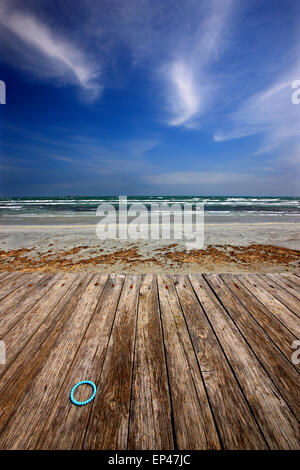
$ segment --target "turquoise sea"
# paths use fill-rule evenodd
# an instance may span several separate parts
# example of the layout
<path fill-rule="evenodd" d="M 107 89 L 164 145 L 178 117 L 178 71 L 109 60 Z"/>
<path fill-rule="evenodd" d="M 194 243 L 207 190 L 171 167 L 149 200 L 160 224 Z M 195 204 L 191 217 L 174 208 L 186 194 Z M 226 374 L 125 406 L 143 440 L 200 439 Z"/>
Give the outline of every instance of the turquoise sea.
<path fill-rule="evenodd" d="M 300 215 L 300 197 L 262 197 L 214 196 L 131 196 L 127 198 L 128 204 L 137 203 L 144 203 L 149 210 L 154 202 L 161 204 L 166 203 L 170 205 L 175 203 L 179 204 L 190 203 L 205 202 L 205 212 L 207 216 L 212 215 L 228 216 L 233 215 L 241 215 L 271 216 L 280 218 L 280 216 L 289 215 L 297 216 Z M 99 204 L 106 202 L 113 204 L 118 210 L 118 196 L 66 196 L 64 197 L 26 197 L 0 198 L 0 218 L 7 219 L 11 217 L 18 217 L 22 218 L 31 217 L 55 217 L 60 216 L 67 217 L 90 216 L 94 214 Z M 165 209 L 161 206 L 161 212 Z"/>

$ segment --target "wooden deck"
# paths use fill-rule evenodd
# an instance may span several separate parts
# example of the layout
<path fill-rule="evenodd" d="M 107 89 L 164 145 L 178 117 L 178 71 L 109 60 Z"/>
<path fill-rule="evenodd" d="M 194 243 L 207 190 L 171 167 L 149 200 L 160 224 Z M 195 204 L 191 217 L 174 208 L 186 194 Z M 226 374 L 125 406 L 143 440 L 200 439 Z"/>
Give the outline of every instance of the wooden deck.
<path fill-rule="evenodd" d="M 300 277 L 294 274 L 254 275 L 136 275 L 8 273 L 0 273 L 0 338 L 6 345 L 6 363 L 0 366 L 0 449 L 296 449 L 300 448 L 299 420 L 300 412 L 299 373 L 300 365 L 294 364 L 292 343 L 300 337 Z M 70 390 L 79 380 L 93 380 L 97 386 L 97 395 L 89 405 L 78 407 L 69 401 Z M 76 395 L 76 399 L 86 399 L 90 391 L 83 386 Z"/>

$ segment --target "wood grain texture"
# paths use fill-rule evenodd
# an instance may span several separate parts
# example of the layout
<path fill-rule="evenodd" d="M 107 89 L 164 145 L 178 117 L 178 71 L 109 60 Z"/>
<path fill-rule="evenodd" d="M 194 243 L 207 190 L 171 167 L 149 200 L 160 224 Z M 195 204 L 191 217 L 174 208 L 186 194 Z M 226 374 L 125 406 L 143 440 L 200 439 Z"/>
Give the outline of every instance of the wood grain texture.
<path fill-rule="evenodd" d="M 237 278 L 244 284 L 246 288 L 250 289 L 259 301 L 269 309 L 285 327 L 289 329 L 293 335 L 299 338 L 300 324 L 299 318 L 289 309 L 284 305 L 277 299 L 268 291 L 264 289 L 264 286 L 260 283 L 260 279 L 255 279 L 254 275 L 243 274 L 245 275 L 238 275 Z"/>
<path fill-rule="evenodd" d="M 18 402 L 30 384 L 38 374 L 41 366 L 48 356 L 55 342 L 64 326 L 70 317 L 91 279 L 91 275 L 85 275 L 84 278 L 78 277 L 72 285 L 67 294 L 61 300 L 45 321 L 17 357 L 2 377 L 0 383 L 0 449 L 4 448 L 1 436 L 5 436 L 5 426 L 10 416 L 16 411 L 18 412 Z M 42 404 L 44 390 L 41 390 L 39 398 Z"/>
<path fill-rule="evenodd" d="M 57 395 L 76 353 L 89 322 L 99 299 L 97 294 L 99 290 L 95 283 L 96 276 L 93 276 L 83 293 L 67 321 L 63 326 L 58 335 L 47 356 L 41 365 L 39 372 L 31 382 L 18 402 L 18 410 L 12 413 L 3 431 L 0 435 L 0 445 L 4 448 L 16 448 L 29 449 L 34 448 L 38 440 L 40 433 L 40 428 L 45 422 L 51 410 L 51 405 L 54 401 Z"/>
<path fill-rule="evenodd" d="M 86 434 L 83 444 L 83 449 L 127 449 L 129 416 L 133 363 L 137 313 L 140 276 L 136 275 L 127 275 L 125 281 L 117 309 L 114 323 L 98 387 L 98 392 L 93 403 Z"/>
<path fill-rule="evenodd" d="M 0 337 L 4 336 L 18 321 L 25 313 L 37 303 L 56 281 L 53 275 L 45 274 L 33 274 L 30 278 L 26 278 L 26 282 L 18 289 L 12 292 L 0 301 L 0 310 L 1 314 L 0 319 Z"/>
<path fill-rule="evenodd" d="M 253 416 L 236 379 L 206 316 L 194 292 L 187 276 L 173 276 L 176 288 L 199 363 L 205 385 L 222 442 L 225 449 L 267 449 L 268 447 Z"/>
<path fill-rule="evenodd" d="M 201 275 L 188 275 L 199 300 L 206 314 L 209 319 L 236 376 L 242 388 L 249 405 L 264 436 L 268 444 L 271 449 L 297 449 L 300 447 L 299 434 L 299 425 L 297 420 L 291 413 L 289 408 L 286 403 L 278 393 L 277 389 L 259 362 L 255 355 L 231 318 Z"/>
<path fill-rule="evenodd" d="M 0 285 L 0 297 L 1 305 L 4 305 L 3 300 L 10 294 L 14 292 L 19 296 L 18 288 L 23 287 L 21 294 L 24 293 L 24 286 L 32 284 L 39 279 L 46 274 L 36 273 L 34 275 L 31 273 L 10 273 L 8 277 L 3 280 Z M 10 298 L 13 296 L 11 294 Z"/>
<path fill-rule="evenodd" d="M 298 418 L 300 418 L 299 381 L 299 374 L 293 366 L 271 340 L 265 331 L 256 321 L 240 301 L 232 292 L 219 276 L 215 274 L 209 274 L 204 277 L 218 297 L 243 336 L 254 352 L 282 396 Z"/>
<path fill-rule="evenodd" d="M 190 338 L 187 330 L 185 320 L 180 307 L 172 278 L 166 275 L 157 275 L 162 322 L 171 394 L 172 405 L 177 445 L 179 449 L 219 449 L 221 446 L 201 375 Z"/>
<path fill-rule="evenodd" d="M 171 408 L 162 334 L 156 279 L 155 275 L 144 275 L 142 282 L 139 297 L 138 315 L 132 393 L 129 430 L 128 449 L 155 449 L 160 450 L 174 448 L 171 419 Z"/>
<path fill-rule="evenodd" d="M 262 276 L 258 274 L 254 279 L 259 279 L 263 286 L 265 290 L 269 292 L 277 299 L 293 312 L 300 318 L 300 303 L 296 296 L 291 294 L 287 289 L 283 282 L 283 289 L 279 282 L 266 275 Z"/>
<path fill-rule="evenodd" d="M 285 290 L 289 291 L 288 292 L 299 300 L 300 300 L 300 282 L 298 286 L 290 276 L 289 278 L 282 276 L 284 275 L 274 274 L 268 274 L 267 277 L 272 279 L 276 284 Z"/>
<path fill-rule="evenodd" d="M 280 276 L 282 279 L 286 279 L 290 281 L 297 286 L 300 287 L 300 277 L 297 275 L 293 273 L 281 273 Z"/>
<path fill-rule="evenodd" d="M 60 300 L 67 292 L 73 283 L 77 278 L 77 274 L 69 274 L 61 275 L 59 274 L 52 277 L 52 278 L 48 285 L 49 288 L 44 290 L 44 295 L 39 299 L 35 305 L 22 315 L 18 322 L 5 334 L 0 337 L 5 342 L 7 351 L 6 358 L 6 364 L 0 365 L 0 378 L 15 359 L 18 354 L 32 337 L 42 324 L 51 317 L 51 311 L 56 307 Z"/>
<path fill-rule="evenodd" d="M 10 293 L 15 290 L 20 286 L 21 286 L 26 278 L 30 279 L 30 275 L 21 273 L 15 273 L 11 272 L 13 273 L 3 273 L 1 274 L 0 283 L 0 301 Z"/>
<path fill-rule="evenodd" d="M 9 277 L 16 276 L 17 273 L 11 272 L 13 273 L 9 272 L 0 272 L 0 286 L 1 286 L 2 281 L 7 278 Z"/>
<path fill-rule="evenodd" d="M 291 345 L 296 338 L 272 313 L 269 309 L 258 300 L 252 292 L 245 287 L 235 275 L 227 274 L 220 276 L 221 278 L 230 289 L 235 296 L 244 306 L 257 322 L 264 330 L 272 340 L 277 347 L 281 350 L 287 359 L 291 362 Z M 300 371 L 299 365 L 294 364 L 292 365 Z"/>
<path fill-rule="evenodd" d="M 0 273 L 0 338 L 6 345 L 6 364 L 0 364 L 0 449 L 187 449 L 299 449 L 299 366 L 292 361 L 292 341 L 299 337 L 300 319 L 293 310 L 298 311 L 300 277 L 290 273 L 266 275 L 142 275 L 71 273 L 50 274 L 44 273 Z M 93 380 L 97 386 L 96 398 L 88 405 L 78 408 L 70 403 L 69 394 L 75 383 L 85 379 Z M 82 386 L 76 393 L 76 399 L 87 399 L 91 388 Z"/>
<path fill-rule="evenodd" d="M 45 449 L 49 448 L 54 449 L 80 449 L 82 446 L 87 424 L 93 404 L 93 402 L 86 406 L 77 407 L 72 404 L 68 398 L 71 390 L 76 383 L 82 380 L 92 380 L 98 388 L 99 378 L 101 373 L 105 357 L 117 306 L 124 281 L 124 275 L 112 275 L 109 277 L 103 274 L 98 281 L 99 294 L 102 291 L 100 299 L 88 328 L 81 343 L 71 367 L 68 373 L 43 430 L 37 445 L 37 449 Z M 85 400 L 90 394 L 90 389 L 88 389 L 88 395 L 84 396 L 85 391 L 83 387 L 77 391 L 76 399 L 81 400 Z"/>

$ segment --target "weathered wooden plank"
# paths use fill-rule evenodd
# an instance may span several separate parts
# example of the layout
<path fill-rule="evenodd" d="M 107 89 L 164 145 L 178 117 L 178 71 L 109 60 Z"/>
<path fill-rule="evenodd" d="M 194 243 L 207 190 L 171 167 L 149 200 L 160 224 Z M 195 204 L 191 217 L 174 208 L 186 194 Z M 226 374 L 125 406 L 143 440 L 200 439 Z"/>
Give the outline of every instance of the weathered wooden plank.
<path fill-rule="evenodd" d="M 140 280 L 140 276 L 136 275 L 127 275 L 125 281 L 118 306 L 105 360 L 98 387 L 98 392 L 94 400 L 85 438 L 83 445 L 83 449 L 127 449 L 129 413 L 131 390 L 136 322 L 138 299 Z"/>
<path fill-rule="evenodd" d="M 250 290 L 246 289 L 245 285 L 241 283 L 239 279 L 233 274 L 221 274 L 222 279 L 232 292 L 244 306 L 250 314 L 254 317 L 257 322 L 265 331 L 275 344 L 283 353 L 287 359 L 291 362 L 291 346 L 296 337 L 286 328 L 284 324 L 279 321 L 266 306 L 261 303 Z M 297 366 L 293 364 L 296 368 Z M 298 368 L 300 371 L 300 366 Z"/>
<path fill-rule="evenodd" d="M 232 292 L 219 276 L 215 274 L 207 274 L 205 278 L 218 297 L 245 339 L 255 353 L 282 396 L 298 418 L 300 418 L 300 407 L 299 392 L 300 378 L 298 373 L 290 362 L 275 345 L 265 331 L 249 313 L 242 303 L 235 296 Z"/>
<path fill-rule="evenodd" d="M 4 272 L 0 272 L 0 285 L 2 281 L 7 277 L 8 277 L 15 273 L 13 273 L 5 271 Z"/>
<path fill-rule="evenodd" d="M 38 373 L 30 383 L 25 392 L 18 402 L 17 407 L 10 416 L 5 427 L 0 434 L 0 447 L 14 449 L 33 449 L 37 442 L 44 424 L 50 412 L 59 390 L 63 383 L 69 368 L 72 363 L 81 341 L 89 324 L 93 313 L 99 300 L 99 289 L 96 280 L 100 282 L 100 278 L 96 274 L 87 286 L 67 321 L 60 330 L 55 343 L 48 352 L 48 356 L 40 367 Z M 68 400 L 68 396 L 64 398 Z"/>
<path fill-rule="evenodd" d="M 276 281 L 267 275 L 257 275 L 255 278 L 256 280 L 259 279 L 262 286 L 276 298 L 280 301 L 287 307 L 291 310 L 298 316 L 300 317 L 300 304 L 299 300 L 286 289 L 280 285 L 280 281 Z M 284 287 L 284 282 L 283 285 Z"/>
<path fill-rule="evenodd" d="M 33 336 L 43 323 L 48 320 L 52 310 L 56 307 L 60 300 L 66 293 L 78 276 L 79 275 L 69 273 L 62 275 L 60 274 L 54 275 L 49 283 L 49 289 L 45 291 L 44 295 L 40 298 L 34 306 L 22 315 L 18 322 L 6 333 L 0 339 L 4 341 L 6 346 L 6 363 L 0 366 L 0 377 L 2 376 L 22 349 Z"/>
<path fill-rule="evenodd" d="M 172 278 L 166 275 L 157 275 L 164 339 L 173 412 L 174 416 L 174 425 L 178 449 L 219 449 L 221 446 L 210 407 L 197 361 L 177 296 Z"/>
<path fill-rule="evenodd" d="M 16 279 L 21 275 L 25 273 L 19 272 L 10 272 L 6 271 L 4 272 L 0 272 L 0 286 L 1 286 L 3 282 L 7 279 L 11 279 L 16 278 Z"/>
<path fill-rule="evenodd" d="M 222 442 L 225 449 L 264 449 L 268 447 L 246 401 L 235 377 L 220 346 L 208 320 L 192 288 L 188 276 L 173 276 L 175 285 L 195 350 L 212 409 Z"/>
<path fill-rule="evenodd" d="M 286 278 L 291 280 L 291 281 L 299 286 L 300 286 L 300 274 L 296 273 L 281 273 L 280 275 Z"/>
<path fill-rule="evenodd" d="M 299 301 L 300 299 L 300 282 L 298 286 L 296 283 L 294 283 L 290 278 L 284 277 L 283 275 L 274 273 L 266 275 L 270 278 L 277 284 L 286 290 L 292 295 L 298 299 Z"/>
<path fill-rule="evenodd" d="M 57 281 L 53 277 L 53 275 L 47 274 L 33 274 L 30 278 L 26 280 L 25 284 L 16 291 L 12 292 L 1 301 L 0 302 L 0 309 L 1 313 L 0 322 L 0 338 L 7 333 L 27 311 L 35 305 L 45 293 Z"/>
<path fill-rule="evenodd" d="M 72 285 L 65 296 L 59 301 L 57 305 L 48 316 L 39 329 L 16 358 L 9 368 L 5 372 L 0 382 L 0 434 L 5 428 L 6 423 L 10 416 L 18 405 L 19 400 L 25 392 L 26 389 L 37 374 L 42 363 L 45 361 L 64 325 L 67 321 L 75 308 L 80 298 L 91 279 L 91 275 L 84 276 L 80 275 Z M 0 440 L 0 449 L 1 447 L 1 438 Z"/>
<path fill-rule="evenodd" d="M 14 283 L 14 280 L 17 280 L 20 275 L 22 275 L 22 273 L 8 272 L 4 272 L 0 273 L 0 299 L 1 297 L 1 291 L 6 284 L 9 283 Z"/>
<path fill-rule="evenodd" d="M 78 382 L 82 380 L 92 380 L 97 386 L 97 393 L 99 393 L 99 379 L 105 357 L 117 306 L 124 281 L 124 275 L 113 275 L 109 278 L 103 275 L 101 285 L 98 289 L 104 288 L 101 297 L 85 335 L 78 350 L 75 358 L 60 391 L 37 444 L 37 449 L 81 449 L 88 421 L 93 404 L 92 402 L 86 406 L 80 407 L 75 407 L 67 398 L 71 389 Z M 85 400 L 84 391 L 82 386 L 77 393 L 76 398 Z"/>
<path fill-rule="evenodd" d="M 25 285 L 30 283 L 41 276 L 41 274 L 38 274 L 38 276 L 33 276 L 32 273 L 10 273 L 10 275 L 3 280 L 0 284 L 0 301 L 3 301 L 7 296 L 21 287 Z"/>
<path fill-rule="evenodd" d="M 284 289 L 280 288 L 280 286 L 273 281 L 266 275 L 253 275 L 254 280 L 267 292 L 268 292 L 300 318 L 300 304 L 299 300 L 289 293 Z"/>
<path fill-rule="evenodd" d="M 262 285 L 254 278 L 254 275 L 242 274 L 244 275 L 237 275 L 237 277 L 245 287 L 252 291 L 259 301 L 264 305 L 287 327 L 291 332 L 291 333 L 297 337 L 299 337 L 300 326 L 300 322 L 298 317 L 270 293 L 264 289 Z"/>
<path fill-rule="evenodd" d="M 151 449 L 161 450 L 174 448 L 171 419 L 171 409 L 167 373 L 165 361 L 159 305 L 156 279 L 155 275 L 145 275 L 140 290 L 134 364 L 134 369 L 132 385 L 132 394 L 129 431 L 128 449 L 138 449 L 142 450 Z"/>
<path fill-rule="evenodd" d="M 109 340 L 121 288 L 117 285 L 124 276 L 114 275 L 114 288 L 108 283 L 104 286 L 107 276 L 80 274 L 0 273 L 0 309 L 0 322 L 6 347 L 7 364 L 0 367 L 0 448 L 41 448 L 46 449 L 87 448 L 172 449 L 174 445 L 180 448 L 219 448 L 222 444 L 224 448 L 264 448 L 263 436 L 271 448 L 299 448 L 299 424 L 295 418 L 299 411 L 299 399 L 295 391 L 299 389 L 299 377 L 296 385 L 296 365 L 286 367 L 284 356 L 290 361 L 292 339 L 299 338 L 299 318 L 268 290 L 264 288 L 263 283 L 276 285 L 293 302 L 297 303 L 300 278 L 293 275 L 248 276 L 222 275 L 223 280 L 214 293 L 203 278 L 196 296 L 186 276 L 172 276 L 176 283 L 168 276 L 160 276 L 158 300 L 156 276 L 144 276 L 140 296 L 135 290 L 135 281 L 122 295 L 116 318 L 116 329 L 111 344 Z M 94 380 L 98 387 L 96 399 L 89 406 L 78 408 L 69 403 L 69 394 L 73 384 L 85 377 Z M 82 388 L 77 397 L 85 399 L 86 390 Z M 171 413 L 176 438 L 173 443 Z M 230 301 L 226 297 L 226 288 L 230 293 Z M 126 330 L 129 337 L 121 338 Z M 161 316 L 159 312 L 159 299 L 161 303 Z M 89 440 L 84 441 L 86 432 Z M 104 412 L 99 408 L 104 404 Z"/>
<path fill-rule="evenodd" d="M 258 360 L 233 321 L 224 308 L 217 299 L 213 292 L 201 275 L 188 275 L 199 300 L 219 340 L 235 374 L 243 390 L 244 394 L 266 440 L 270 448 L 275 449 L 300 449 L 299 430 L 299 425 L 297 420 L 291 412 L 286 403 L 278 393 L 277 389 L 268 375 L 262 367 Z"/>

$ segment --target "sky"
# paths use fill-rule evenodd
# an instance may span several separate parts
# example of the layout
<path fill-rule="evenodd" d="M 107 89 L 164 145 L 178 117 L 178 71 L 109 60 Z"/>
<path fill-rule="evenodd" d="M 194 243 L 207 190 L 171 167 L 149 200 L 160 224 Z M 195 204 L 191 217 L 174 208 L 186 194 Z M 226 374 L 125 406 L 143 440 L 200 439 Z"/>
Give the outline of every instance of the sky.
<path fill-rule="evenodd" d="M 0 196 L 121 195 L 235 195 L 300 196 L 300 104 L 292 103 L 293 82 L 300 79 L 300 2 L 295 0 L 10 0 L 0 0 L 0 79 L 6 84 L 6 104 L 0 104 Z"/>

